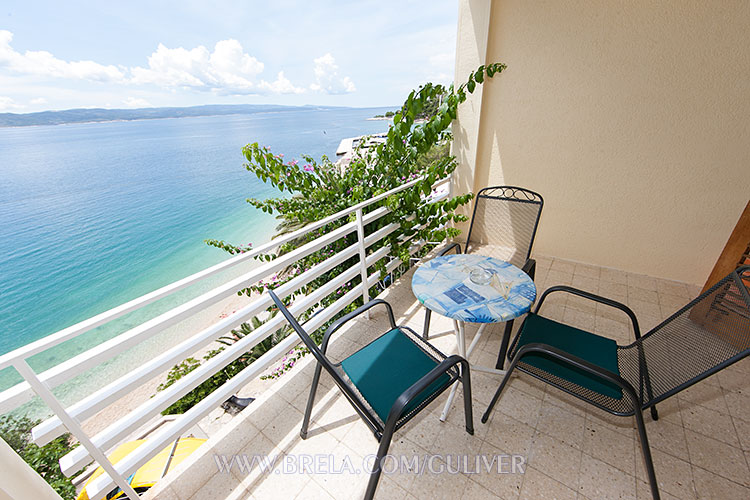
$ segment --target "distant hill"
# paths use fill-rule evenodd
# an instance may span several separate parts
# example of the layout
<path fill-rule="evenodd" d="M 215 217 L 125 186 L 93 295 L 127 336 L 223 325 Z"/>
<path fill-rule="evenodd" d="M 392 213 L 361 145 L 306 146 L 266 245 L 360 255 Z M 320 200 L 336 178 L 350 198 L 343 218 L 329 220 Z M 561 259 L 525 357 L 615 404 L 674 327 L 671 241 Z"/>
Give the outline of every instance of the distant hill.
<path fill-rule="evenodd" d="M 6 113 L 0 113 L 0 127 L 12 127 L 42 125 L 53 125 L 71 123 L 96 122 L 124 120 L 135 120 L 223 115 L 240 114 L 250 114 L 275 111 L 289 111 L 305 109 L 328 109 L 332 107 L 320 106 L 245 105 L 201 105 L 203 106 L 124 109 L 105 109 L 101 108 L 81 109 L 74 109 L 58 111 L 46 111 L 26 114 Z"/>

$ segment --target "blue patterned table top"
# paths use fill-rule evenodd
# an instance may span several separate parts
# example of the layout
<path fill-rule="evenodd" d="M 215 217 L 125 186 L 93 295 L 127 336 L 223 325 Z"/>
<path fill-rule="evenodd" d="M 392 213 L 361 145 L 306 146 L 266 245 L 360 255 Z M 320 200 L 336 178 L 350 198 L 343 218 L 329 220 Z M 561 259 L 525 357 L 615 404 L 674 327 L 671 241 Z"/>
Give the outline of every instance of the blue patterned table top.
<path fill-rule="evenodd" d="M 513 319 L 529 311 L 536 298 L 536 287 L 530 277 L 518 268 L 502 260 L 480 255 L 460 254 L 437 257 L 421 264 L 413 275 L 412 282 L 412 290 L 419 301 L 432 311 L 456 320 L 475 323 L 485 323 L 502 322 Z M 476 267 L 485 269 L 494 274 L 490 284 L 480 285 L 470 281 L 469 273 Z"/>

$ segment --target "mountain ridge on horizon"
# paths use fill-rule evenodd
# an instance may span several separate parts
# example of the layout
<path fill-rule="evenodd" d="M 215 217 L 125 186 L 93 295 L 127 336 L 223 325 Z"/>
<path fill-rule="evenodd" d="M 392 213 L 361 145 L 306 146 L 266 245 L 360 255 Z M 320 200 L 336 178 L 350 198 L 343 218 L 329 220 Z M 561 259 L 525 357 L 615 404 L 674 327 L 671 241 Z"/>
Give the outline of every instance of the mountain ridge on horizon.
<path fill-rule="evenodd" d="M 124 109 L 118 108 L 78 108 L 55 111 L 44 111 L 29 113 L 0 113 L 0 127 L 15 127 L 115 121 L 127 121 L 152 119 L 226 115 L 239 114 L 251 114 L 276 111 L 288 111 L 310 109 L 339 109 L 345 106 L 291 105 L 264 104 L 210 104 L 184 107 L 159 107 Z M 376 109 L 381 107 L 372 107 Z"/>

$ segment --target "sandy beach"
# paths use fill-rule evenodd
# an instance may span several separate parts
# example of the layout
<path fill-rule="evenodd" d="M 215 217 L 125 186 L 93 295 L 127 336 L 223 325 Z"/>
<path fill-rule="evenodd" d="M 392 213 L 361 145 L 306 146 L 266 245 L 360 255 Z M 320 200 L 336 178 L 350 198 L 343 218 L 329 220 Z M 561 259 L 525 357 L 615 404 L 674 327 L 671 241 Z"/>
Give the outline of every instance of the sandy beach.
<path fill-rule="evenodd" d="M 124 397 L 118 400 L 92 417 L 83 422 L 83 427 L 86 433 L 90 436 L 94 435 L 135 409 L 154 395 L 157 391 L 157 387 L 165 381 L 169 370 L 165 370 Z M 254 299 L 246 296 L 233 295 L 207 308 L 184 322 L 192 335 L 210 326 L 226 315 L 230 315 L 248 304 Z M 200 360 L 209 350 L 219 348 L 221 344 L 213 342 L 193 354 L 192 357 Z M 258 381 L 249 385 L 258 386 L 257 392 L 262 391 L 271 381 Z M 151 426 L 161 418 L 157 416 L 132 435 L 138 436 L 143 429 Z M 246 396 L 247 391 L 243 390 L 241 395 Z"/>

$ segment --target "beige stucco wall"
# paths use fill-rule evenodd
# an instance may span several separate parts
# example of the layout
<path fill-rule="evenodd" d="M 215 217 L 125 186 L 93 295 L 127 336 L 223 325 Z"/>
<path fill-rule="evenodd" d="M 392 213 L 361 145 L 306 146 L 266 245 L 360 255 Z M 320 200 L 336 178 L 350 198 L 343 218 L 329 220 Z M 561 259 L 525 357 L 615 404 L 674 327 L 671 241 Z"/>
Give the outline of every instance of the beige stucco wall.
<path fill-rule="evenodd" d="M 485 63 L 490 16 L 490 2 L 486 0 L 479 1 L 461 1 L 458 20 L 457 49 L 455 74 L 459 84 L 476 68 Z M 462 169 L 467 172 L 472 172 L 476 169 L 477 153 L 476 146 L 479 134 L 479 118 L 481 114 L 483 86 L 479 86 L 458 109 L 458 119 L 461 126 L 453 126 L 454 138 L 453 151 L 457 158 Z M 473 175 L 455 175 L 452 190 L 457 193 L 465 193 L 474 190 Z"/>
<path fill-rule="evenodd" d="M 744 0 L 654 2 L 649 0 L 498 0 L 492 1 L 460 0 L 456 74 L 461 82 L 475 62 L 498 61 L 508 64 L 508 70 L 484 86 L 477 114 L 476 99 L 463 108 L 454 127 L 454 149 L 460 161 L 457 187 L 509 184 L 528 187 L 544 195 L 545 205 L 534 253 L 539 253 L 692 283 L 704 282 L 750 196 L 750 1 Z M 468 42 L 471 15 L 489 7 L 489 24 L 484 61 L 476 49 L 482 42 Z"/>

